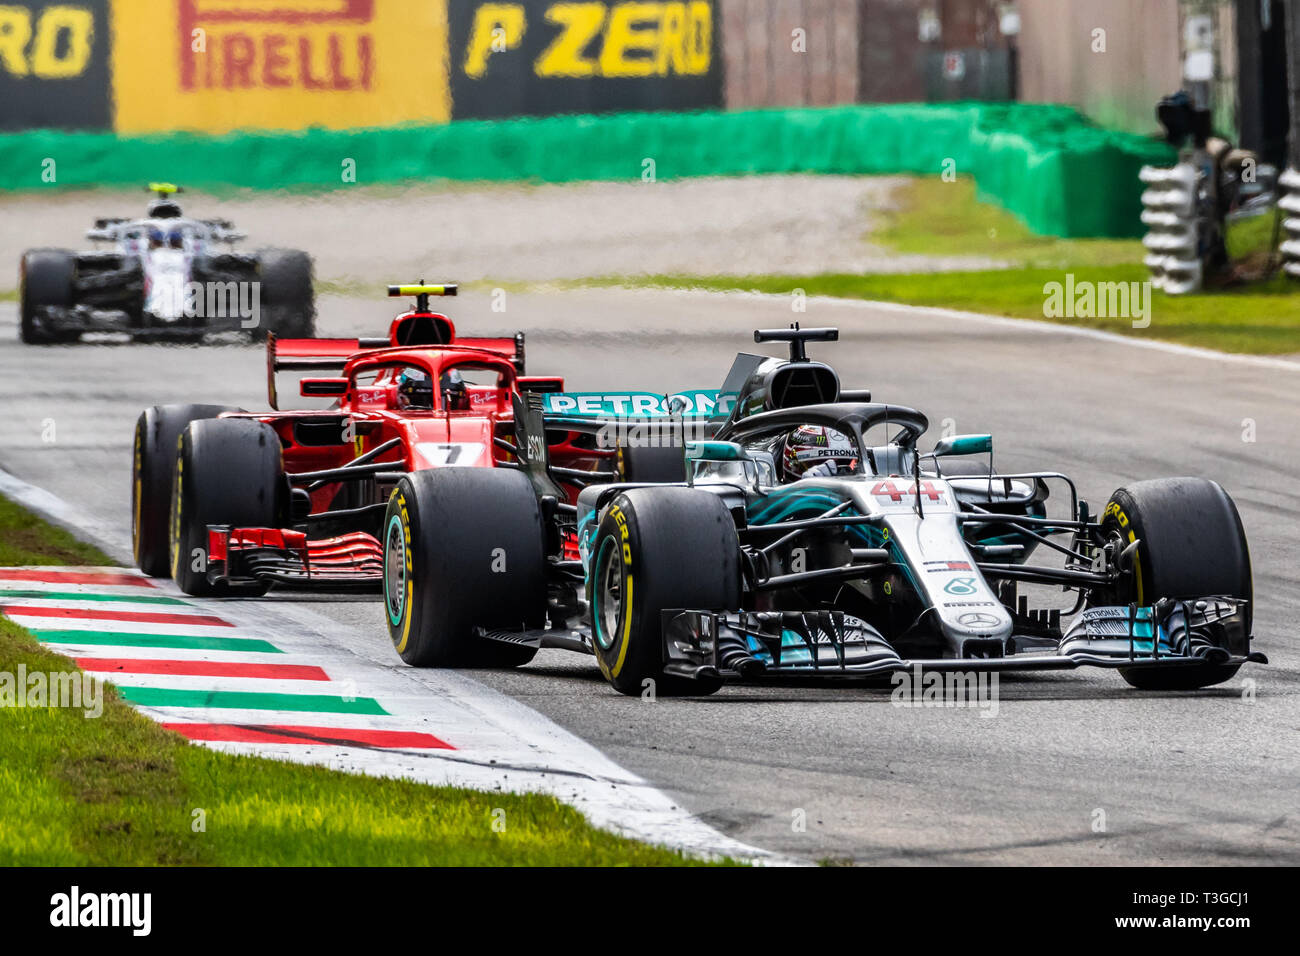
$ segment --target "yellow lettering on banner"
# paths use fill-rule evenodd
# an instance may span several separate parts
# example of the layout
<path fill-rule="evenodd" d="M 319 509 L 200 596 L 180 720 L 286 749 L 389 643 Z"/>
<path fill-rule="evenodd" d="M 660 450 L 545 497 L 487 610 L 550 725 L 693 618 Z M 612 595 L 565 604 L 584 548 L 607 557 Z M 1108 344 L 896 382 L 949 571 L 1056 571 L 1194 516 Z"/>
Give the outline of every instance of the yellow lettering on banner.
<path fill-rule="evenodd" d="M 0 63 L 9 74 L 16 77 L 25 77 L 28 73 L 25 49 L 31 37 L 32 27 L 31 18 L 28 9 L 11 6 L 0 6 Z"/>
<path fill-rule="evenodd" d="M 506 50 L 517 48 L 522 41 L 526 27 L 525 12 L 522 4 L 484 4 L 476 10 L 464 61 L 464 74 L 477 80 L 486 74 L 488 58 L 495 52 L 503 52 L 495 48 L 494 44 L 499 30 Z"/>
<path fill-rule="evenodd" d="M 244 129 L 349 128 L 449 121 L 451 115 L 446 0 L 194 0 L 119 0 L 110 5 L 116 130 L 131 133 L 184 129 L 220 133 Z M 196 50 L 192 42 L 195 30 L 202 30 L 205 42 Z"/>
<path fill-rule="evenodd" d="M 548 9 L 546 16 L 549 21 L 560 26 L 561 30 L 555 39 L 536 61 L 534 71 L 538 77 L 588 77 L 596 75 L 596 62 L 583 57 L 583 51 L 600 32 L 605 18 L 605 4 L 597 2 L 558 3 Z"/>
<path fill-rule="evenodd" d="M 671 73 L 684 74 L 688 71 L 686 48 L 686 6 L 684 2 L 671 2 L 663 5 L 661 21 L 661 37 L 656 64 L 656 73 L 662 76 Z"/>
<path fill-rule="evenodd" d="M 84 71 L 90 59 L 94 29 L 93 13 L 87 8 L 64 5 L 47 7 L 38 20 L 31 64 L 33 74 L 46 80 L 79 76 Z M 61 58 L 58 54 L 61 37 L 66 37 L 66 52 Z"/>
<path fill-rule="evenodd" d="M 712 56 L 712 32 L 713 26 L 711 5 L 703 0 L 696 0 L 690 3 L 687 24 L 687 66 L 684 72 L 690 75 L 703 75 L 708 73 Z"/>
<path fill-rule="evenodd" d="M 621 3 L 611 10 L 600 62 L 602 75 L 606 77 L 645 77 L 654 75 L 656 70 L 656 52 L 660 47 L 662 36 L 658 28 L 663 11 L 663 3 Z"/>
<path fill-rule="evenodd" d="M 546 11 L 547 20 L 561 29 L 534 64 L 534 71 L 538 77 L 579 78 L 597 76 L 613 78 L 642 78 L 656 76 L 708 74 L 712 60 L 712 5 L 706 0 L 670 2 L 625 2 L 610 4 L 595 2 L 565 2 L 552 4 Z M 599 55 L 588 55 L 592 47 L 599 45 Z"/>

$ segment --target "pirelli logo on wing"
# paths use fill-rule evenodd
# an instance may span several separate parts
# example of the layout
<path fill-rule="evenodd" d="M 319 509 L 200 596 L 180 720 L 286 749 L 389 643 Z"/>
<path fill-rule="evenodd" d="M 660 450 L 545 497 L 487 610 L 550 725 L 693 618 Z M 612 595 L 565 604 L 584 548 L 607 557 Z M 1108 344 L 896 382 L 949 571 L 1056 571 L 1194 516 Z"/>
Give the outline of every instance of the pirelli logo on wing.
<path fill-rule="evenodd" d="M 114 76 L 117 98 L 116 128 L 125 133 L 185 128 L 216 133 L 250 128 L 287 129 L 380 126 L 408 122 L 444 122 L 450 118 L 446 3 L 391 0 L 133 0 L 114 4 Z M 163 56 L 160 37 L 171 46 Z"/>
<path fill-rule="evenodd" d="M 516 0 L 512 2 L 465 2 L 449 6 L 454 113 L 458 117 L 487 117 L 641 109 L 690 109 L 721 105 L 716 0 Z"/>

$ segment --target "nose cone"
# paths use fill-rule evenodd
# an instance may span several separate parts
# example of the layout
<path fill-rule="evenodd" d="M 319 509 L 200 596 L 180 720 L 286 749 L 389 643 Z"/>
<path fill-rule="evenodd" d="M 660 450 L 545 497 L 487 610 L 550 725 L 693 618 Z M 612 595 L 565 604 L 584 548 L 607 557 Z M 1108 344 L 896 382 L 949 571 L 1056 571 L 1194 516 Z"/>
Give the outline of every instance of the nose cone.
<path fill-rule="evenodd" d="M 992 606 L 972 607 L 968 609 L 956 608 L 945 608 L 946 613 L 942 616 L 942 629 L 947 642 L 957 657 L 999 656 L 1013 630 L 1013 624 L 1009 615 L 1003 606 L 996 604 Z"/>

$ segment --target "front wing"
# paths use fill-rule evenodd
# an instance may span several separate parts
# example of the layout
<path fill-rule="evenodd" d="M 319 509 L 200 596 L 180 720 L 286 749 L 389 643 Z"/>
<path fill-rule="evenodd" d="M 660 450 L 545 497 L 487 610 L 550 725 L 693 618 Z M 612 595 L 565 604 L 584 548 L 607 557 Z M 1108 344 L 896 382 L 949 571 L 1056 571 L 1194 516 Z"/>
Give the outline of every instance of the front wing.
<path fill-rule="evenodd" d="M 1268 663 L 1264 655 L 1250 652 L 1244 602 L 1224 596 L 1184 601 L 1162 601 L 1153 606 L 1096 607 L 1084 611 L 1058 642 L 1035 636 L 1013 636 L 1000 648 L 985 648 L 982 656 L 926 659 L 904 658 L 874 627 L 841 612 L 724 612 L 684 609 L 663 611 L 665 672 L 685 677 L 708 678 L 729 674 L 749 679 L 765 676 L 860 677 L 920 669 L 942 671 L 1061 670 L 1087 666 L 1114 668 L 1171 668 L 1205 664 Z"/>
<path fill-rule="evenodd" d="M 383 551 L 379 541 L 367 532 L 354 532 L 324 539 L 309 539 L 305 532 L 268 528 L 233 528 L 213 524 L 209 529 L 209 543 L 206 574 L 210 583 L 238 586 L 267 582 L 304 589 L 331 590 L 377 589 L 382 585 Z"/>

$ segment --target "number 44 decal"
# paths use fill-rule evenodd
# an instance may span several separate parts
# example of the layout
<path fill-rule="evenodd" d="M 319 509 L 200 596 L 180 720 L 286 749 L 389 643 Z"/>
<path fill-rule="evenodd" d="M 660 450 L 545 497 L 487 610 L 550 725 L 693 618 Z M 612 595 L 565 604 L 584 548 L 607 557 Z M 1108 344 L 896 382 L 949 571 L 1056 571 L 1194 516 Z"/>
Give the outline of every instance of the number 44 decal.
<path fill-rule="evenodd" d="M 876 482 L 871 491 L 871 495 L 882 498 L 886 497 L 895 502 L 900 502 L 905 495 L 917 495 L 917 487 L 915 483 L 907 483 L 901 489 L 891 480 Z M 929 481 L 920 482 L 920 494 L 932 501 L 940 501 L 942 493 Z"/>

